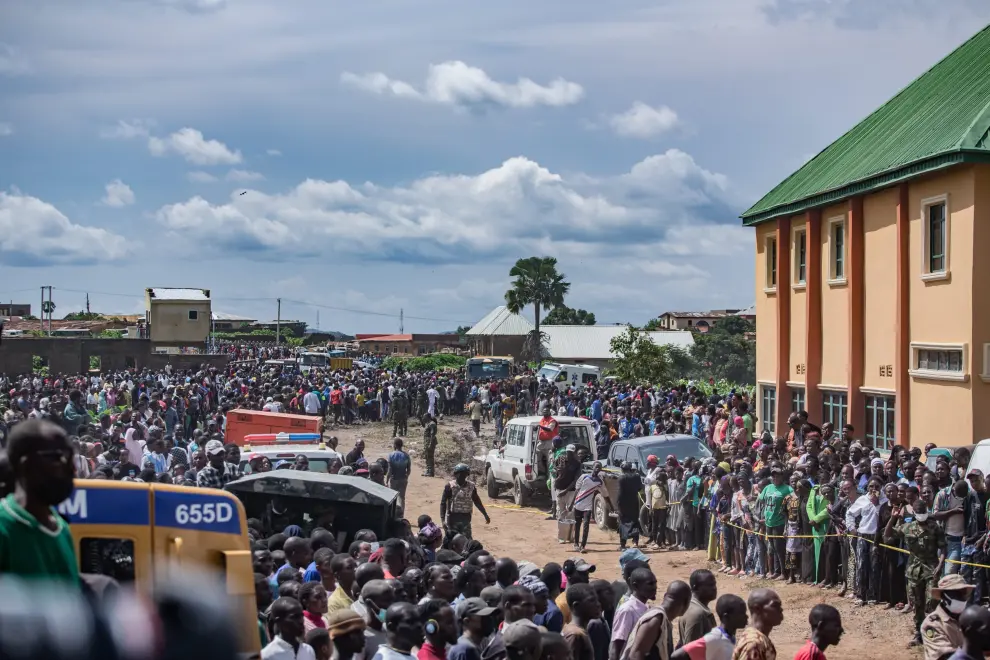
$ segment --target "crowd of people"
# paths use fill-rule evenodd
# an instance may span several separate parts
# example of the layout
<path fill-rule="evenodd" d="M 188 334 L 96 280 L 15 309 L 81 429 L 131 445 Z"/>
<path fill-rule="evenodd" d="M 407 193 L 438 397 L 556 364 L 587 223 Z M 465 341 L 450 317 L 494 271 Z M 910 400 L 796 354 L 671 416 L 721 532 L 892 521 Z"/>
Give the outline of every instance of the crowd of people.
<path fill-rule="evenodd" d="M 241 476 L 239 447 L 222 443 L 227 411 L 237 408 L 319 415 L 329 424 L 389 420 L 397 437 L 392 455 L 370 462 L 359 443 L 329 470 L 387 483 L 403 493 L 411 462 L 401 443 L 412 422 L 423 430 L 426 475 L 433 476 L 438 418 L 467 414 L 477 435 L 492 423 L 495 447 L 507 420 L 540 411 L 552 434 L 554 414 L 588 418 L 594 427 L 597 456 L 605 457 L 615 440 L 655 435 L 683 434 L 696 436 L 709 450 L 700 456 L 650 456 L 645 466 L 622 464 L 619 495 L 620 543 L 637 561 L 649 563 L 639 549 L 704 550 L 722 574 L 738 578 L 778 580 L 832 590 L 863 605 L 880 604 L 915 617 L 915 644 L 923 645 L 926 659 L 944 657 L 965 645 L 965 621 L 979 629 L 984 619 L 964 616 L 987 599 L 988 498 L 981 471 L 968 468 L 969 451 L 894 447 L 886 457 L 856 438 L 855 428 L 813 424 L 804 410 L 791 415 L 783 436 L 756 432 L 759 422 L 746 391 L 704 394 L 691 384 L 662 388 L 604 382 L 563 389 L 528 372 L 499 382 L 467 381 L 462 374 L 389 372 L 377 368 L 299 371 L 267 365 L 261 349 L 250 358 L 219 368 L 70 375 L 33 374 L 0 377 L 0 439 L 5 443 L 28 420 L 50 421 L 65 431 L 74 476 L 220 487 Z M 475 657 L 462 641 L 484 657 L 497 632 L 485 629 L 497 611 L 502 629 L 531 619 L 539 634 L 513 627 L 509 639 L 541 640 L 536 653 L 557 653 L 555 609 L 585 625 L 591 646 L 571 628 L 570 654 L 592 650 L 579 660 L 618 660 L 634 654 L 624 646 L 613 655 L 616 628 L 624 635 L 624 617 L 614 618 L 631 597 L 608 604 L 595 586 L 600 612 L 594 616 L 587 589 L 576 588 L 593 568 L 580 557 L 533 571 L 524 563 L 490 556 L 473 537 L 469 516 L 474 507 L 489 517 L 463 465 L 444 492 L 440 525 L 421 517 L 414 536 L 407 522 L 379 547 L 378 540 L 359 539 L 347 549 L 336 548 L 327 534 L 253 526 L 256 566 L 277 606 L 264 605 L 263 636 L 290 643 L 298 606 L 308 627 L 346 636 L 359 628 L 366 637 L 377 631 L 378 648 L 364 659 L 394 660 L 391 630 L 426 631 L 426 640 L 412 644 L 439 657 Z M 600 463 L 589 471 L 575 470 L 574 449 L 556 442 L 549 467 L 558 519 L 575 517 L 574 550 L 584 551 L 589 527 L 588 495 L 601 491 Z M 677 645 L 656 642 L 679 616 L 684 593 L 697 595 L 694 575 L 690 584 L 668 592 L 659 610 L 640 626 L 653 641 L 635 652 L 653 658 L 722 656 L 677 655 L 714 629 Z M 744 646 L 727 627 L 740 620 L 740 602 L 715 610 L 722 620 L 722 643 L 733 640 L 733 658 L 773 657 L 739 649 L 767 645 L 768 629 Z M 520 569 L 513 580 L 471 578 L 473 568 L 491 561 Z M 440 604 L 423 602 L 436 578 L 460 585 L 447 599 L 449 616 Z M 756 590 L 748 605 L 752 618 L 777 601 L 770 591 Z M 16 481 L 8 456 L 2 456 L 0 480 L 9 493 Z M 820 610 L 810 625 L 842 630 L 832 613 Z M 275 465 L 260 457 L 251 469 L 306 469 L 305 464 Z M 625 579 L 611 588 L 632 594 L 634 581 L 623 565 Z M 347 570 L 370 576 L 355 589 Z M 459 607 L 469 599 L 483 614 Z M 609 641 L 593 624 L 601 618 Z M 335 657 L 346 644 L 332 644 Z M 515 646 L 502 640 L 502 653 Z"/>

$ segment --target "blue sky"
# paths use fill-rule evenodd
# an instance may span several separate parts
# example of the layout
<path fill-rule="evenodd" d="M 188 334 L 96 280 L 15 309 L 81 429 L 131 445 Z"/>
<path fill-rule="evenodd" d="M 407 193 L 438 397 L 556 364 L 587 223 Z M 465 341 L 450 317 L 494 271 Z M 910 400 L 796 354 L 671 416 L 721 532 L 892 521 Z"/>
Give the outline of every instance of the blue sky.
<path fill-rule="evenodd" d="M 573 286 L 567 304 L 595 312 L 600 322 L 642 322 L 666 310 L 749 306 L 753 298 L 753 232 L 739 226 L 738 214 L 812 155 L 990 21 L 990 5 L 972 0 L 636 0 L 610 4 L 587 0 L 480 3 L 447 1 L 346 3 L 315 0 L 12 0 L 0 4 L 0 299 L 38 303 L 40 285 L 53 285 L 58 315 L 82 307 L 86 290 L 96 311 L 139 313 L 145 286 L 210 287 L 215 310 L 269 320 L 275 316 L 275 296 L 285 301 L 282 315 L 349 332 L 398 331 L 398 309 L 405 309 L 407 332 L 443 331 L 474 322 L 502 301 L 515 258 L 554 255 Z"/>

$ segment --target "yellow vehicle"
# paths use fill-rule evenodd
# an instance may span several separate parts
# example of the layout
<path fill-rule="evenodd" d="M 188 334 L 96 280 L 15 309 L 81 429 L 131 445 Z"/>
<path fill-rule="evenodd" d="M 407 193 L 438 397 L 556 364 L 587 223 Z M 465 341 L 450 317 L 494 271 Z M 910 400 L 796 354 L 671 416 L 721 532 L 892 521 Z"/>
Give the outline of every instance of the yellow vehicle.
<path fill-rule="evenodd" d="M 139 591 L 152 592 L 166 567 L 173 564 L 216 574 L 226 586 L 226 593 L 238 622 L 241 653 L 255 653 L 260 651 L 252 560 L 243 505 L 234 495 L 221 490 L 158 484 L 146 484 L 97 480 L 76 480 L 73 494 L 58 507 L 59 513 L 69 521 L 81 572 L 108 575 L 123 584 L 132 583 Z"/>

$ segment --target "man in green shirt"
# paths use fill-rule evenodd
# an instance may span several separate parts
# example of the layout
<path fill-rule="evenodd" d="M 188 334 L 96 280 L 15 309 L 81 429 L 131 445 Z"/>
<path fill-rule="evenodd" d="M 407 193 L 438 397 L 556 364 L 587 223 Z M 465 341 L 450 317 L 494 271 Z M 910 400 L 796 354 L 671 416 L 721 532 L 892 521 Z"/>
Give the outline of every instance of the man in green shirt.
<path fill-rule="evenodd" d="M 764 511 L 764 521 L 767 533 L 770 537 L 768 543 L 770 550 L 770 579 L 782 579 L 786 558 L 786 540 L 784 536 L 784 526 L 785 522 L 784 503 L 785 498 L 793 492 L 792 488 L 788 485 L 782 467 L 776 463 L 771 469 L 772 482 L 765 487 L 758 498 L 758 502 L 762 503 Z"/>
<path fill-rule="evenodd" d="M 0 501 L 0 573 L 17 575 L 23 577 L 65 581 L 79 587 L 80 579 L 73 541 L 69 528 L 54 508 L 71 494 L 73 487 L 73 450 L 65 431 L 60 427 L 46 420 L 28 420 L 18 424 L 11 432 L 7 444 L 8 458 L 15 482 L 14 492 Z"/>

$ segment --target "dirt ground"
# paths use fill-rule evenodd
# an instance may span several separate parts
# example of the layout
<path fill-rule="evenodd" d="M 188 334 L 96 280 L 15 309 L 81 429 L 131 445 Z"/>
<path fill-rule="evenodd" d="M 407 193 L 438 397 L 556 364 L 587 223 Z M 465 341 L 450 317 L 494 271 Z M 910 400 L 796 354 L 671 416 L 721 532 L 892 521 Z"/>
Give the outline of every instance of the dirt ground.
<path fill-rule="evenodd" d="M 920 652 L 905 647 L 911 638 L 911 616 L 878 607 L 857 607 L 851 601 L 837 597 L 835 593 L 801 585 L 787 585 L 777 582 L 747 580 L 717 575 L 720 593 L 735 593 L 745 598 L 750 590 L 759 587 L 774 588 L 782 598 L 785 612 L 784 623 L 771 634 L 780 660 L 791 659 L 807 638 L 809 610 L 817 603 L 830 603 L 841 612 L 846 632 L 839 646 L 827 649 L 829 660 L 869 658 L 873 660 L 903 660 L 923 657 Z M 556 540 L 556 522 L 545 520 L 546 511 L 536 508 L 517 509 L 507 493 L 496 500 L 489 500 L 480 474 L 475 477 L 479 492 L 492 520 L 488 527 L 476 511 L 473 526 L 475 536 L 495 555 L 509 555 L 518 561 L 528 560 L 540 565 L 553 561 L 561 563 L 573 554 L 568 545 L 559 545 Z M 407 518 L 414 522 L 423 512 L 439 519 L 439 504 L 445 477 L 423 478 L 421 457 L 422 433 L 419 424 L 412 419 L 405 447 L 414 458 L 415 466 L 407 493 Z M 467 440 L 469 424 L 464 416 L 440 420 L 437 469 L 445 472 L 455 463 L 483 453 L 483 447 L 490 444 L 494 436 L 494 426 L 483 425 L 481 441 L 470 447 Z M 651 566 L 658 579 L 658 591 L 662 594 L 668 583 L 676 579 L 686 580 L 693 569 L 711 566 L 702 552 L 655 552 L 643 549 L 651 558 Z M 613 532 L 603 532 L 593 525 L 589 536 L 588 551 L 583 557 L 597 566 L 594 578 L 618 580 L 618 536 Z M 337 436 L 342 450 L 348 451 L 359 436 L 366 441 L 366 457 L 373 459 L 391 452 L 391 424 L 371 424 L 362 426 L 335 429 L 331 433 Z"/>

